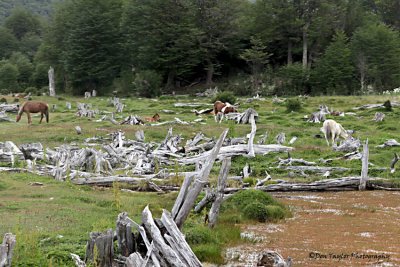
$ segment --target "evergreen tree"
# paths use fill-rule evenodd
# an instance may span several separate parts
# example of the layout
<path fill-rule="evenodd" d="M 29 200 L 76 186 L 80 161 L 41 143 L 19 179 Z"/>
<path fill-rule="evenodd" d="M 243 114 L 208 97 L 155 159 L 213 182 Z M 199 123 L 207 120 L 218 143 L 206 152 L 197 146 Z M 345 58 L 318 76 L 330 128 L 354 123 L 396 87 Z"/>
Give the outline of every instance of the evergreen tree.
<path fill-rule="evenodd" d="M 354 67 L 351 56 L 351 51 L 347 43 L 347 38 L 343 32 L 339 31 L 335 35 L 331 44 L 327 48 L 321 58 L 317 62 L 315 68 L 312 72 L 313 89 L 313 93 L 334 94 L 350 94 L 352 91 L 354 72 Z"/>
<path fill-rule="evenodd" d="M 17 49 L 18 49 L 18 42 L 14 35 L 6 28 L 2 27 L 0 27 L 0 60 L 4 58 L 8 58 L 11 54 L 11 53 Z"/>

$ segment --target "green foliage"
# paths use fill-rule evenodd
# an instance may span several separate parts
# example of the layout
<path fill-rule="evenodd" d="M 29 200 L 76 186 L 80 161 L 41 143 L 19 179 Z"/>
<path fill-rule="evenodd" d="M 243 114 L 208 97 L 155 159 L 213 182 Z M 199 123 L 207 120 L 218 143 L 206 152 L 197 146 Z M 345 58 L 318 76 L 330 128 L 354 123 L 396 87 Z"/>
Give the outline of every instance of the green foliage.
<path fill-rule="evenodd" d="M 276 87 L 274 93 L 277 95 L 296 95 L 303 94 L 307 91 L 306 89 L 308 85 L 308 70 L 305 70 L 300 63 L 295 63 L 290 65 L 286 65 L 278 69 L 276 74 L 276 78 L 280 81 Z"/>
<path fill-rule="evenodd" d="M 8 58 L 12 53 L 14 51 L 15 51 L 18 45 L 18 42 L 14 35 L 13 35 L 9 29 L 0 26 L 0 59 L 4 58 Z"/>
<path fill-rule="evenodd" d="M 219 93 L 212 99 L 213 104 L 216 101 L 220 101 L 224 103 L 228 102 L 228 103 L 232 104 L 232 105 L 236 103 L 236 98 L 232 92 L 228 91 L 224 91 Z"/>
<path fill-rule="evenodd" d="M 288 99 L 285 104 L 287 112 L 298 112 L 302 110 L 302 105 L 301 101 L 297 98 L 290 98 L 292 99 Z"/>
<path fill-rule="evenodd" d="M 256 220 L 260 222 L 265 222 L 267 219 L 267 212 L 266 205 L 263 204 L 258 202 L 252 202 L 245 206 L 245 208 L 243 210 L 244 215 L 249 219 L 254 220 Z"/>
<path fill-rule="evenodd" d="M 0 99 L 0 103 L 7 103 L 7 99 L 3 97 Z"/>
<path fill-rule="evenodd" d="M 288 216 L 289 216 L 289 212 L 281 206 L 273 205 L 267 205 L 266 207 L 265 205 L 266 211 L 267 219 L 272 221 L 276 221 L 282 219 L 283 219 Z"/>
<path fill-rule="evenodd" d="M 148 97 L 148 98 L 160 96 L 161 94 L 161 80 L 162 80 L 160 75 L 154 71 L 150 70 L 142 70 L 144 71 L 139 71 L 135 73 L 135 76 L 133 82 L 133 86 L 135 91 L 141 96 Z"/>
<path fill-rule="evenodd" d="M 4 60 L 0 61 L 0 89 L 4 89 L 13 90 L 18 87 L 17 86 L 17 79 L 19 74 L 17 66 L 16 66 L 8 61 Z"/>
<path fill-rule="evenodd" d="M 249 189 L 251 190 L 244 190 L 239 192 L 235 194 L 226 201 L 227 204 L 232 204 L 240 209 L 244 209 L 248 204 L 254 202 L 258 202 L 264 205 L 273 205 L 278 203 L 270 194 L 263 192 L 264 191 Z"/>
<path fill-rule="evenodd" d="M 9 29 L 19 41 L 26 35 L 30 33 L 40 34 L 41 30 L 41 25 L 39 20 L 37 16 L 36 16 L 28 10 L 21 8 L 15 8 L 12 12 L 10 16 L 6 19 L 4 23 L 5 27 Z"/>

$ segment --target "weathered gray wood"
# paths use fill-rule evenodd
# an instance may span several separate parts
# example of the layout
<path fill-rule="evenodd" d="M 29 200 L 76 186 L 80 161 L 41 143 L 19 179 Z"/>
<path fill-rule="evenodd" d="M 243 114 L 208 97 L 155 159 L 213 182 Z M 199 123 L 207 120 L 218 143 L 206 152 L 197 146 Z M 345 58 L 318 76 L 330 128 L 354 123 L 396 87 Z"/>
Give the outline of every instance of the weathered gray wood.
<path fill-rule="evenodd" d="M 126 260 L 124 267 L 143 267 L 147 265 L 145 265 L 145 261 L 142 257 L 138 252 L 136 252 L 131 254 L 130 254 L 128 258 Z"/>
<path fill-rule="evenodd" d="M 135 240 L 134 235 L 132 231 L 130 223 L 127 219 L 127 212 L 123 212 L 118 215 L 116 223 L 116 231 L 118 248 L 121 254 L 121 255 L 126 257 L 128 256 L 135 251 Z"/>
<path fill-rule="evenodd" d="M 207 182 L 209 174 L 219 152 L 223 142 L 228 132 L 226 128 L 220 136 L 214 148 L 210 152 L 210 154 L 205 164 L 201 170 L 200 173 L 196 178 L 191 189 L 188 192 L 181 207 L 176 216 L 175 221 L 179 228 L 182 227 L 185 220 L 189 214 L 194 204 L 197 197 L 201 191 L 204 186 Z"/>
<path fill-rule="evenodd" d="M 194 211 L 194 212 L 198 213 L 202 211 L 205 206 L 209 203 L 213 202 L 215 200 L 216 196 L 216 195 L 213 189 L 209 188 L 206 189 L 206 194 L 200 202 L 195 206 Z"/>
<path fill-rule="evenodd" d="M 376 112 L 373 119 L 374 121 L 379 122 L 383 121 L 385 117 L 385 114 L 380 112 Z"/>
<path fill-rule="evenodd" d="M 339 146 L 333 146 L 333 150 L 335 151 L 346 152 L 351 152 L 358 151 L 358 150 L 361 145 L 361 141 L 358 139 L 353 138 L 349 138 L 341 142 Z"/>
<path fill-rule="evenodd" d="M 279 133 L 275 138 L 275 139 L 277 143 L 277 144 L 281 145 L 285 142 L 286 138 L 286 137 L 285 133 L 281 132 L 283 133 Z"/>
<path fill-rule="evenodd" d="M 17 113 L 19 109 L 19 104 L 7 104 L 4 103 L 0 104 L 0 111 L 15 113 Z"/>
<path fill-rule="evenodd" d="M 310 183 L 288 183 L 272 184 L 265 186 L 257 187 L 257 189 L 268 192 L 281 191 L 340 191 L 353 190 L 357 190 L 360 183 L 360 177 L 344 177 L 337 179 L 327 179 Z"/>
<path fill-rule="evenodd" d="M 113 232 L 111 228 L 104 233 L 96 232 L 91 232 L 89 236 L 90 237 L 87 243 L 85 259 L 85 263 L 92 262 L 96 262 L 95 266 L 103 267 L 107 267 L 112 266 L 113 258 L 114 254 L 113 239 Z"/>
<path fill-rule="evenodd" d="M 361 176 L 360 181 L 359 190 L 364 190 L 366 189 L 366 185 L 368 178 L 368 169 L 369 153 L 368 142 L 368 138 L 364 144 L 363 143 L 363 148 L 362 165 Z"/>
<path fill-rule="evenodd" d="M 222 164 L 218 178 L 217 193 L 216 191 L 215 199 L 210 209 L 209 214 L 209 221 L 208 225 L 211 229 L 212 228 L 214 227 L 217 221 L 218 216 L 220 207 L 224 199 L 224 191 L 226 186 L 226 182 L 229 172 L 231 165 L 231 158 L 225 158 L 222 162 Z"/>
<path fill-rule="evenodd" d="M 398 162 L 399 158 L 398 154 L 396 153 L 394 153 L 394 157 L 391 162 L 390 167 L 390 172 L 393 173 L 395 172 L 395 164 Z"/>
<path fill-rule="evenodd" d="M 250 116 L 249 120 L 251 124 L 251 133 L 249 134 L 248 147 L 248 156 L 251 157 L 255 157 L 254 146 L 254 139 L 256 132 L 257 126 L 256 128 L 255 118 L 253 113 L 251 113 Z"/>
<path fill-rule="evenodd" d="M 286 267 L 291 267 L 292 261 L 290 257 L 286 260 L 277 252 L 276 251 L 266 250 L 259 254 L 258 253 L 257 262 L 257 266 Z"/>
<path fill-rule="evenodd" d="M 74 261 L 76 266 L 79 267 L 86 267 L 86 266 L 85 262 L 81 260 L 79 256 L 73 253 L 70 253 L 71 256 Z"/>
<path fill-rule="evenodd" d="M 0 243 L 0 267 L 11 267 L 12 265 L 12 259 L 14 248 L 16 244 L 16 236 L 11 233 L 5 233 L 3 240 L 1 245 Z"/>
<path fill-rule="evenodd" d="M 156 225 L 154 221 L 151 213 L 147 205 L 142 213 L 142 221 L 147 231 L 152 238 L 154 245 L 162 254 L 164 258 L 168 263 L 168 264 L 172 266 L 183 267 L 187 267 L 182 261 L 177 254 L 164 240 L 159 229 Z"/>
<path fill-rule="evenodd" d="M 248 155 L 248 145 L 241 144 L 235 145 L 222 147 L 219 151 L 218 158 L 222 159 L 226 157 L 231 157 L 239 155 Z M 273 152 L 287 152 L 292 150 L 295 148 L 275 144 L 263 145 L 254 144 L 254 153 L 257 155 L 262 155 L 267 154 Z M 187 165 L 190 164 L 195 164 L 200 161 L 204 160 L 210 157 L 211 151 L 206 151 L 204 153 L 190 157 L 186 157 L 178 160 L 179 163 Z"/>
<path fill-rule="evenodd" d="M 307 171 L 311 172 L 324 173 L 328 171 L 331 172 L 335 171 L 340 172 L 348 171 L 350 170 L 349 168 L 339 167 L 330 167 L 312 166 L 281 166 L 280 168 L 288 170 L 299 171 Z"/>
<path fill-rule="evenodd" d="M 75 126 L 75 129 L 78 135 L 82 134 L 82 130 L 80 126 Z"/>
<path fill-rule="evenodd" d="M 135 137 L 137 141 L 144 142 L 145 138 L 144 132 L 143 130 L 139 130 L 135 132 Z"/>
<path fill-rule="evenodd" d="M 388 140 L 384 142 L 384 144 L 376 146 L 376 147 L 381 148 L 396 146 L 400 146 L 400 144 L 397 140 L 393 139 L 388 139 Z"/>
<path fill-rule="evenodd" d="M 189 189 L 189 187 L 193 180 L 195 176 L 195 174 L 188 174 L 190 175 L 186 175 L 181 187 L 178 195 L 176 199 L 173 207 L 171 211 L 172 215 L 172 217 L 175 220 L 178 213 L 183 203 Z"/>
<path fill-rule="evenodd" d="M 53 96 L 52 97 L 56 96 L 55 87 L 54 72 L 54 68 L 50 66 L 48 73 L 49 85 L 49 96 Z"/>
<path fill-rule="evenodd" d="M 178 254 L 181 260 L 188 266 L 192 267 L 202 266 L 201 262 L 198 259 L 190 247 L 187 243 L 183 235 L 177 226 L 172 218 L 170 213 L 163 209 L 161 220 L 165 228 L 167 229 L 168 235 L 164 235 L 165 238 Z"/>

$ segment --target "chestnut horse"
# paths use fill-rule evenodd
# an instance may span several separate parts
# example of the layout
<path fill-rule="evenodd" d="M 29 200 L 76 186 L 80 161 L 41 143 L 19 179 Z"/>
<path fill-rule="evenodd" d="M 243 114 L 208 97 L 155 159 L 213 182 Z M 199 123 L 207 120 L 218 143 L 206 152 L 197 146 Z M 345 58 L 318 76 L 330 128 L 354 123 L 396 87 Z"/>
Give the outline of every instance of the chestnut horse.
<path fill-rule="evenodd" d="M 152 117 L 147 117 L 143 118 L 146 120 L 144 121 L 151 122 L 156 122 L 160 120 L 160 117 L 158 113 L 157 113 Z"/>
<path fill-rule="evenodd" d="M 236 108 L 229 103 L 228 102 L 224 103 L 220 101 L 216 101 L 214 104 L 214 115 L 216 123 L 217 121 L 217 116 L 222 113 L 222 115 L 234 112 L 237 112 Z"/>
<path fill-rule="evenodd" d="M 23 103 L 21 107 L 20 107 L 16 118 L 16 122 L 18 122 L 21 118 L 21 117 L 24 112 L 27 114 L 28 120 L 28 124 L 31 124 L 32 122 L 30 113 L 41 113 L 41 115 L 40 124 L 42 121 L 44 116 L 46 116 L 46 120 L 47 124 L 49 121 L 49 107 L 47 103 L 41 102 L 32 101 L 28 101 L 24 103 Z"/>

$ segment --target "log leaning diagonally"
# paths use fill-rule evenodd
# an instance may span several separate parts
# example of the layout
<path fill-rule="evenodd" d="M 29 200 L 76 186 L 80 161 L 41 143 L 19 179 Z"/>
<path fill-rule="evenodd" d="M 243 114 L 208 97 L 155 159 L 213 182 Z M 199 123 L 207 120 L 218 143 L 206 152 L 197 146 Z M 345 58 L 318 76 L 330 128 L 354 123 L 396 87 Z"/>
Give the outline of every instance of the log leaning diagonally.
<path fill-rule="evenodd" d="M 181 228 L 186 218 L 189 214 L 194 204 L 197 197 L 208 180 L 209 175 L 212 167 L 217 157 L 223 142 L 228 132 L 227 128 L 220 136 L 216 144 L 208 158 L 205 164 L 201 170 L 197 176 L 196 174 L 195 180 L 192 186 L 185 197 L 183 202 L 175 218 L 175 221 L 178 227 Z"/>

